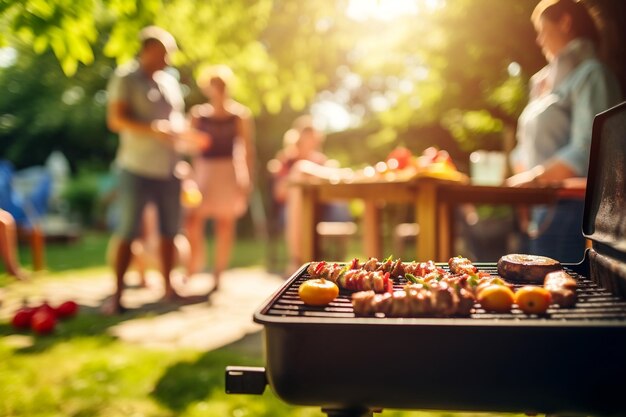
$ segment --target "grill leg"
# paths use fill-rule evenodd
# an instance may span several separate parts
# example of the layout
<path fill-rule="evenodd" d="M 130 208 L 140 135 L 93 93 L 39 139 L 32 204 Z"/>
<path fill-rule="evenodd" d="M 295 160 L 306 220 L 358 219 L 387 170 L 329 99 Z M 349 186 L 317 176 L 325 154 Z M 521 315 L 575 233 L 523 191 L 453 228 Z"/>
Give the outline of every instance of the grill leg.
<path fill-rule="evenodd" d="M 362 407 L 354 407 L 350 408 L 322 408 L 322 412 L 327 414 L 328 417 L 373 417 L 374 412 L 380 413 L 383 410 L 372 410 L 368 408 Z"/>

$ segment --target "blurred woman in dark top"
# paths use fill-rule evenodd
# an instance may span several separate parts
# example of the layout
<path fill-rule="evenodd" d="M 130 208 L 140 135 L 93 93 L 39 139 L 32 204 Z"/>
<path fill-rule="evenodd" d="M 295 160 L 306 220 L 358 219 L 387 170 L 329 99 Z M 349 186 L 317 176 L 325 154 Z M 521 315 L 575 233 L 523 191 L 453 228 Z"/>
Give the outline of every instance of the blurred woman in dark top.
<path fill-rule="evenodd" d="M 209 68 L 201 73 L 197 83 L 210 102 L 194 106 L 190 112 L 191 126 L 210 135 L 211 139 L 211 146 L 192 160 L 197 184 L 202 194 L 202 201 L 200 205 L 189 210 L 186 217 L 185 228 L 191 247 L 191 253 L 188 270 L 191 275 L 205 268 L 205 223 L 207 219 L 213 219 L 216 239 L 214 266 L 215 291 L 218 287 L 221 274 L 228 266 L 236 234 L 236 220 L 246 212 L 248 205 L 248 197 L 252 187 L 250 175 L 253 170 L 254 153 L 253 142 L 253 123 L 250 110 L 229 97 L 227 86 L 234 76 L 230 68 L 222 65 Z"/>
<path fill-rule="evenodd" d="M 592 126 L 595 115 L 618 103 L 621 95 L 619 86 L 615 77 L 597 57 L 600 39 L 599 33 L 593 18 L 583 3 L 570 0 L 542 0 L 537 5 L 531 18 L 537 32 L 537 42 L 549 63 L 532 77 L 529 103 L 520 116 L 517 134 L 518 143 L 511 156 L 514 175 L 506 181 L 509 186 L 520 186 L 558 184 L 577 177 L 586 177 L 589 161 Z M 574 262 L 582 259 L 585 246 L 582 230 L 584 201 L 578 200 L 560 200 L 554 208 L 536 207 L 531 212 L 527 231 L 530 237 L 528 252 L 535 254 L 545 255 L 565 262 Z"/>

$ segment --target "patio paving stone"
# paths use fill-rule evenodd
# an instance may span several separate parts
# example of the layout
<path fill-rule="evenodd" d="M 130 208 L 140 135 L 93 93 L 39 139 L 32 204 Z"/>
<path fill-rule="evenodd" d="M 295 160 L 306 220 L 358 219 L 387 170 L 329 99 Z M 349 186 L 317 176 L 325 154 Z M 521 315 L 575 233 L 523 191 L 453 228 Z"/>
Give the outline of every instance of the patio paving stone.
<path fill-rule="evenodd" d="M 230 269 L 224 273 L 219 290 L 207 299 L 206 294 L 213 285 L 213 276 L 209 273 L 199 274 L 185 282 L 175 277 L 174 284 L 178 292 L 192 300 L 190 304 L 166 303 L 160 300 L 163 293 L 163 283 L 158 271 L 148 271 L 146 278 L 147 287 L 139 287 L 139 275 L 132 270 L 127 276 L 127 287 L 123 296 L 123 304 L 131 310 L 123 315 L 130 317 L 107 329 L 111 334 L 126 342 L 152 348 L 165 349 L 189 348 L 203 350 L 211 350 L 232 344 L 248 336 L 258 333 L 263 328 L 252 320 L 253 313 L 284 281 L 279 275 L 268 273 L 262 267 Z M 82 314 L 100 314 L 99 307 L 114 290 L 113 273 L 106 272 L 95 276 L 57 279 L 46 277 L 40 280 L 36 276 L 27 282 L 16 282 L 0 290 L 0 299 L 4 300 L 0 307 L 0 319 L 9 320 L 12 314 L 21 305 L 23 297 L 27 297 L 29 305 L 36 305 L 45 300 L 54 306 L 71 299 L 80 305 Z M 255 335 L 256 350 L 261 351 L 260 340 Z"/>

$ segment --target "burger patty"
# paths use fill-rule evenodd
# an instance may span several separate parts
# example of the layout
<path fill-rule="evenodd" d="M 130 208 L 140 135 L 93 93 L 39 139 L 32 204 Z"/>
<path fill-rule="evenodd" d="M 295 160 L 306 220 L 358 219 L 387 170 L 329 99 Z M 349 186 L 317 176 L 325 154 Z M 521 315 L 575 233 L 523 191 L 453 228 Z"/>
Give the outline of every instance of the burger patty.
<path fill-rule="evenodd" d="M 560 262 L 551 258 L 542 256 L 523 254 L 508 254 L 500 258 L 497 264 L 498 272 L 503 278 L 512 281 L 517 281 L 537 283 L 543 283 L 546 275 L 551 272 L 562 270 Z"/>

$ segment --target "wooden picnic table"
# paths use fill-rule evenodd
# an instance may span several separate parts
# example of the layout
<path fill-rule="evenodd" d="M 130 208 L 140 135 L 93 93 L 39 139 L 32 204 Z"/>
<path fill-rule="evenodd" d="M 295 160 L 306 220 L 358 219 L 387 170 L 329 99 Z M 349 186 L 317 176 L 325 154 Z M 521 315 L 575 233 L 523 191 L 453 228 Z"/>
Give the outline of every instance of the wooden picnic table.
<path fill-rule="evenodd" d="M 514 207 L 529 207 L 535 205 L 551 205 L 562 199 L 585 199 L 586 181 L 577 181 L 565 186 L 537 187 L 523 187 L 491 186 L 447 183 L 440 186 L 437 191 L 437 220 L 438 224 L 437 243 L 437 258 L 442 261 L 454 256 L 454 209 L 462 204 L 489 205 L 508 205 Z"/>
<path fill-rule="evenodd" d="M 362 226 L 364 250 L 365 257 L 383 257 L 382 248 L 380 206 L 385 203 L 409 204 L 414 207 L 415 220 L 419 225 L 419 232 L 416 237 L 416 260 L 447 261 L 453 254 L 452 247 L 454 234 L 453 219 L 454 209 L 462 203 L 522 206 L 553 204 L 560 198 L 584 198 L 584 185 L 566 188 L 556 187 L 517 188 L 502 186 L 487 186 L 464 184 L 430 178 L 394 179 L 373 178 L 368 180 L 348 181 L 332 181 L 317 179 L 310 179 L 292 182 L 290 186 L 297 187 L 302 194 L 303 207 L 302 226 L 303 260 L 318 260 L 320 255 L 320 242 L 315 230 L 321 203 L 332 201 L 359 199 L 363 201 L 365 209 Z"/>

